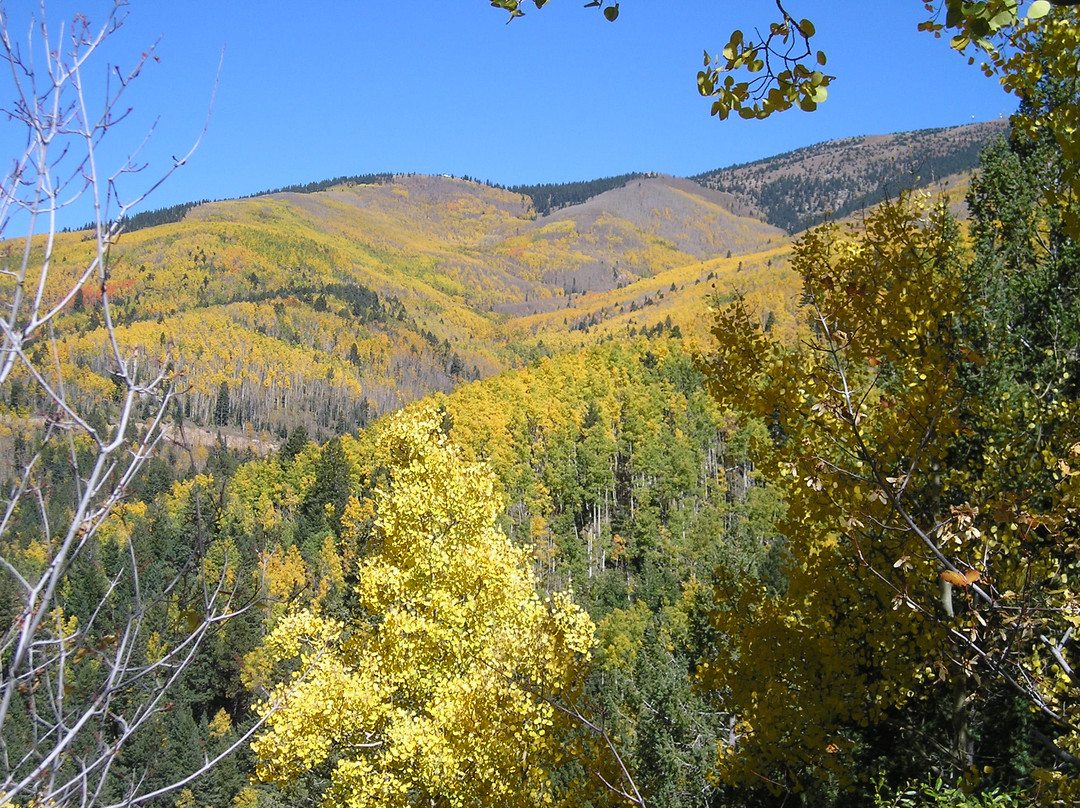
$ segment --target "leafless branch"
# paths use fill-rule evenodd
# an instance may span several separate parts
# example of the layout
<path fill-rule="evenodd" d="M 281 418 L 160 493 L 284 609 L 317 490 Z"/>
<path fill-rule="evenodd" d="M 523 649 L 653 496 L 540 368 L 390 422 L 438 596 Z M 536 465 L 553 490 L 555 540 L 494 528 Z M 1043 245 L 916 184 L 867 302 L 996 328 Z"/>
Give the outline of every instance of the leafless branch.
<path fill-rule="evenodd" d="M 5 92 L 11 94 L 0 111 L 26 131 L 25 147 L 0 179 L 0 389 L 6 402 L 14 384 L 25 390 L 38 415 L 15 411 L 10 416 L 30 440 L 0 504 L 0 572 L 12 618 L 0 627 L 0 800 L 47 805 L 103 805 L 123 794 L 116 806 L 141 804 L 183 786 L 250 739 L 258 724 L 241 733 L 229 747 L 173 782 L 144 789 L 145 777 L 137 772 L 118 782 L 114 769 L 122 749 L 150 728 L 209 636 L 226 621 L 250 608 L 232 582 L 228 553 L 209 581 L 202 542 L 194 541 L 191 554 L 166 580 L 147 588 L 141 574 L 149 559 L 129 541 L 93 603 L 72 614 L 64 590 L 79 564 L 92 564 L 101 542 L 98 533 L 129 494 L 145 462 L 157 451 L 177 380 L 168 355 L 156 362 L 125 345 L 117 330 L 110 288 L 110 256 L 129 214 L 190 158 L 206 132 L 209 114 L 190 149 L 129 195 L 121 191 L 122 178 L 147 169 L 140 156 L 154 130 L 111 171 L 104 168 L 102 144 L 130 111 L 121 100 L 154 53 L 152 46 L 127 71 L 101 64 L 105 43 L 125 23 L 127 0 L 116 0 L 102 23 L 93 27 L 84 16 L 51 28 L 42 2 L 24 40 L 15 36 L 8 11 L 0 4 L 0 61 L 6 64 Z M 67 313 L 83 290 L 96 290 L 107 344 L 106 369 L 118 389 L 106 426 L 95 420 L 72 368 L 60 351 Z M 77 270 L 58 266 L 59 214 L 87 201 L 93 210 L 91 255 Z M 46 457 L 66 463 L 71 492 L 58 493 L 46 467 Z M 98 107 L 89 101 L 92 73 L 105 67 L 104 99 Z M 150 654 L 147 639 L 164 625 L 169 630 Z M 28 563 L 23 556 L 31 546 L 41 563 Z M 71 502 L 67 509 L 55 506 L 60 496 Z"/>

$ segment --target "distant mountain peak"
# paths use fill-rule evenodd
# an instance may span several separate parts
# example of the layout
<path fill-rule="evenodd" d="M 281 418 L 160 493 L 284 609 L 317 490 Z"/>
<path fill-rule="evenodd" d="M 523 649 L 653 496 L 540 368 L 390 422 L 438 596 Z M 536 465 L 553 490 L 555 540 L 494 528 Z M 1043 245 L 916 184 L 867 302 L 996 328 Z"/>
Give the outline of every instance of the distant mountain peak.
<path fill-rule="evenodd" d="M 760 160 L 696 175 L 691 178 L 705 187 L 730 194 L 735 212 L 758 217 L 792 234 L 831 217 L 841 217 L 872 205 L 905 189 L 926 187 L 950 175 L 971 171 L 977 166 L 983 146 L 994 137 L 1006 131 L 1008 121 L 1000 120 L 947 128 L 930 129 L 884 135 L 859 136 L 824 142 Z"/>

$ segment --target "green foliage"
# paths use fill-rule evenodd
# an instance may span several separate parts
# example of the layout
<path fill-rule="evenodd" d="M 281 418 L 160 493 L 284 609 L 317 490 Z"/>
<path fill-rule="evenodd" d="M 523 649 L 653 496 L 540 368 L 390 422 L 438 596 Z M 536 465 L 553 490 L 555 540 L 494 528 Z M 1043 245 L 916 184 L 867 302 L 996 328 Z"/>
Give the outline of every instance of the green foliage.
<path fill-rule="evenodd" d="M 1070 187 L 1070 166 L 1054 133 L 1048 127 L 1031 132 L 1021 128 L 990 146 L 983 155 L 982 168 L 972 181 L 968 197 L 977 256 L 970 273 L 970 283 L 985 291 L 981 306 L 992 323 L 978 349 L 994 359 L 987 370 L 1032 387 L 1049 389 L 1061 384 L 1063 390 L 1075 394 L 1080 376 L 1080 359 L 1074 347 L 1080 344 L 1080 257 L 1075 239 L 1078 206 L 1075 193 Z M 1072 84 L 1048 77 L 1021 103 L 1021 118 L 1046 117 L 1064 105 L 1076 103 L 1076 91 Z"/>
<path fill-rule="evenodd" d="M 289 463 L 304 450 L 309 441 L 307 430 L 302 424 L 291 431 L 287 439 L 280 449 L 280 456 L 283 463 Z"/>
<path fill-rule="evenodd" d="M 935 781 L 908 784 L 902 789 L 890 794 L 879 782 L 874 802 L 875 808 L 1010 808 L 1029 805 L 1030 801 L 1027 794 L 993 790 L 975 794 L 958 787 L 945 785 L 939 776 Z"/>
<path fill-rule="evenodd" d="M 229 395 L 229 387 L 227 381 L 222 381 L 220 385 L 214 406 L 213 415 L 213 424 L 223 426 L 229 423 L 230 400 Z"/>
<path fill-rule="evenodd" d="M 344 453 L 341 437 L 334 437 L 322 447 L 316 462 L 314 479 L 303 500 L 303 514 L 317 524 L 324 521 L 333 527 L 339 525 L 352 489 L 350 478 L 351 467 Z"/>
<path fill-rule="evenodd" d="M 769 24 L 768 35 L 758 42 L 747 39 L 741 30 L 735 30 L 719 55 L 712 56 L 706 51 L 704 57 L 704 69 L 697 75 L 698 91 L 702 96 L 714 98 L 710 113 L 724 121 L 732 112 L 745 119 L 762 119 L 795 107 L 807 112 L 815 111 L 818 105 L 827 99 L 829 85 L 835 77 L 822 72 L 828 58 L 823 51 L 813 52 L 810 41 L 817 31 L 809 19 L 797 21 L 778 3 L 782 15 L 780 20 Z M 743 69 L 752 77 L 738 82 L 732 73 Z M 782 65 L 783 69 L 775 72 L 774 63 Z"/>
<path fill-rule="evenodd" d="M 1060 162 L 1061 176 L 1055 187 L 1047 187 L 1044 196 L 1047 202 L 1068 206 L 1074 204 L 1080 187 L 1080 173 L 1077 169 L 1079 153 L 1075 135 L 1080 122 L 1076 90 L 1077 57 L 1080 52 L 1080 27 L 1077 4 L 1065 0 L 1054 3 L 1038 0 L 1029 4 L 1026 17 L 1020 17 L 1018 0 L 998 0 L 974 3 L 963 0 L 947 0 L 946 26 L 958 30 L 951 45 L 962 52 L 971 44 L 983 53 L 982 69 L 988 76 L 996 75 L 1005 89 L 1021 99 L 1021 108 L 1012 121 L 1016 131 L 1035 142 L 1054 141 L 1064 159 Z M 1067 223 L 1075 236 L 1080 225 L 1073 214 Z M 924 27 L 939 34 L 942 26 L 928 22 Z M 1057 97 L 1046 96 L 1051 88 Z"/>

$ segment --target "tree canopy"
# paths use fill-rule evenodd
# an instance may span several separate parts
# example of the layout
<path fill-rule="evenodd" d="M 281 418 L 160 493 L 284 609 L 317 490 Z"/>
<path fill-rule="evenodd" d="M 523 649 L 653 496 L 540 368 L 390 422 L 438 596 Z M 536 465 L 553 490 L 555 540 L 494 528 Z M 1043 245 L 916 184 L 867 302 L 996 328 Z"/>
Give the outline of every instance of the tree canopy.
<path fill-rule="evenodd" d="M 292 670 L 273 689 L 265 707 L 284 700 L 284 706 L 268 715 L 267 728 L 254 743 L 260 778 L 287 786 L 299 780 L 308 781 L 327 805 L 415 805 L 458 806 L 479 804 L 534 805 L 552 802 L 548 771 L 561 757 L 552 728 L 559 715 L 552 703 L 575 689 L 590 658 L 594 625 L 580 609 L 560 594 L 542 601 L 524 552 L 511 544 L 495 524 L 499 508 L 493 475 L 483 465 L 465 463 L 440 430 L 441 416 L 431 408 L 396 417 L 383 433 L 380 447 L 389 461 L 389 486 L 376 494 L 375 529 L 370 550 L 360 565 L 354 606 L 343 621 L 302 610 L 283 617 L 261 648 L 263 663 Z"/>
<path fill-rule="evenodd" d="M 811 231 L 796 244 L 793 266 L 803 278 L 808 331 L 800 345 L 783 345 L 770 338 L 740 301 L 716 313 L 716 350 L 704 361 L 717 400 L 766 420 L 772 438 L 762 445 L 761 469 L 782 488 L 788 517 L 782 528 L 794 554 L 788 594 L 779 599 L 718 585 L 714 625 L 727 639 L 725 653 L 707 662 L 703 673 L 712 686 L 727 689 L 740 715 L 739 738 L 724 754 L 723 776 L 743 784 L 765 776 L 777 789 L 800 790 L 823 778 L 854 789 L 870 758 L 889 750 L 882 737 L 902 738 L 906 757 L 969 787 L 1017 772 L 1054 799 L 1075 800 L 1080 747 L 1074 633 L 1080 609 L 1072 581 L 1080 564 L 1076 527 L 1080 451 L 1076 389 L 1079 307 L 1075 190 L 1056 126 L 1060 109 L 1077 105 L 1074 49 L 1073 76 L 1061 82 L 1050 69 L 1026 89 L 1011 139 L 990 146 L 970 190 L 974 255 L 946 210 L 912 198 L 885 204 L 849 230 L 832 223 Z M 1010 749 L 986 741 L 995 736 L 1013 739 Z"/>

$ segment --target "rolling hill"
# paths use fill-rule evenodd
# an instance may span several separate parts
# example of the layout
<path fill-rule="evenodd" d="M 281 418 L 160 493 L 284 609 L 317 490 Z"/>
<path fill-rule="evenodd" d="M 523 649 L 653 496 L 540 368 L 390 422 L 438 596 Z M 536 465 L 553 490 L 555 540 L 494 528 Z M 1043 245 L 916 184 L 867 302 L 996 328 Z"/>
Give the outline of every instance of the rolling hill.
<path fill-rule="evenodd" d="M 160 361 L 181 361 L 185 380 L 176 417 L 200 426 L 259 436 L 271 445 L 302 423 L 315 438 L 347 431 L 417 398 L 526 363 L 546 354 L 645 333 L 705 334 L 707 299 L 745 293 L 769 325 L 793 334 L 799 288 L 787 267 L 793 210 L 816 216 L 830 204 L 840 213 L 882 191 L 897 189 L 907 169 L 921 159 L 926 179 L 971 171 L 981 143 L 1002 129 L 992 123 L 954 129 L 844 140 L 689 179 L 652 174 L 579 184 L 571 198 L 602 190 L 583 201 L 537 215 L 533 197 L 487 184 L 444 176 L 371 175 L 245 198 L 177 207 L 181 220 L 131 230 L 114 247 L 109 289 L 120 342 Z M 106 414 L 113 388 L 105 367 L 100 294 L 88 286 L 66 313 L 56 355 L 75 372 L 80 393 Z M 53 261 L 57 281 L 72 275 L 91 253 L 84 232 L 59 234 Z M 7 405 L 33 409 L 34 402 L 15 399 Z"/>

